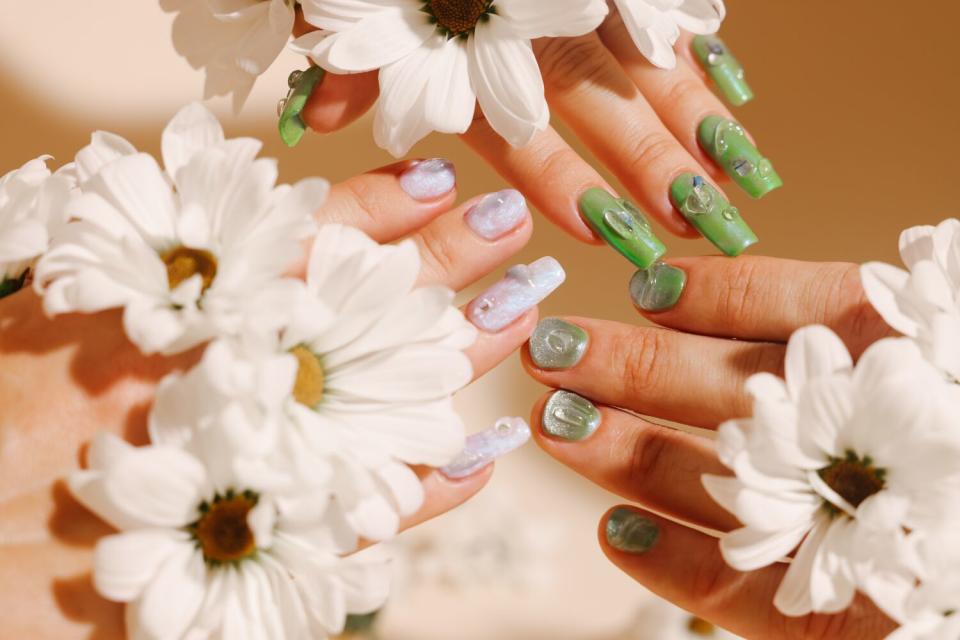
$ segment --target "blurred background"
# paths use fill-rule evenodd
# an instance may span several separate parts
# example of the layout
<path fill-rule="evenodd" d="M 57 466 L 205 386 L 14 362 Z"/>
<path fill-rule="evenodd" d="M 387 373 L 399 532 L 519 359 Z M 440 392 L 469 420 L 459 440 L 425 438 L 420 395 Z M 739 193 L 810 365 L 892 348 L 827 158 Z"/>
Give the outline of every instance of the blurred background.
<path fill-rule="evenodd" d="M 731 189 L 729 193 L 762 240 L 753 252 L 810 260 L 896 260 L 896 238 L 902 228 L 957 215 L 956 145 L 960 144 L 960 97 L 954 48 L 960 5 L 954 0 L 930 0 L 920 3 L 867 0 L 728 0 L 729 15 L 721 34 L 743 64 L 758 99 L 735 112 L 785 179 L 786 186 L 758 203 Z M 377 623 L 378 636 L 392 640 L 666 638 L 664 617 L 649 613 L 649 596 L 605 561 L 595 541 L 597 520 L 617 499 L 585 483 L 531 446 L 499 463 L 495 479 L 477 504 L 439 520 L 403 544 L 409 557 L 425 556 L 432 568 L 405 567 L 396 598 Z M 0 2 L 0 175 L 45 152 L 66 163 L 96 128 L 120 133 L 143 150 L 159 153 L 159 134 L 166 121 L 182 105 L 201 96 L 202 77 L 174 52 L 169 37 L 171 19 L 154 0 L 45 0 L 41 2 Z M 259 81 L 242 115 L 234 117 L 225 101 L 212 101 L 230 134 L 265 139 L 265 155 L 279 158 L 284 182 L 315 174 L 335 181 L 393 161 L 373 143 L 368 118 L 335 135 L 309 136 L 293 151 L 282 146 L 276 134 L 276 103 L 286 92 L 286 75 L 305 63 L 288 52 Z M 609 249 L 577 245 L 538 216 L 535 237 L 519 259 L 525 262 L 550 253 L 567 265 L 569 281 L 541 307 L 542 315 L 573 313 L 639 323 L 626 294 L 631 266 Z M 524 377 L 516 356 L 461 395 L 461 404 L 471 429 L 480 430 L 502 415 L 525 415 L 544 389 Z M 416 157 L 444 156 L 456 162 L 462 197 L 503 188 L 503 182 L 454 137 L 433 136 L 413 150 Z M 673 256 L 713 252 L 709 243 L 668 239 Z M 485 569 L 512 566 L 515 576 Z"/>

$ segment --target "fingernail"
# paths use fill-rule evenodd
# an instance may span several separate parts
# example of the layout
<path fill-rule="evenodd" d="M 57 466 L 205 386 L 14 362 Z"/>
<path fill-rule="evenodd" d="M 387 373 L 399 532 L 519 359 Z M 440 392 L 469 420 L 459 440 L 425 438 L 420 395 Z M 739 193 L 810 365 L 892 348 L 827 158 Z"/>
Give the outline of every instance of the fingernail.
<path fill-rule="evenodd" d="M 537 367 L 547 370 L 559 370 L 568 369 L 576 365 L 582 358 L 588 346 L 589 336 L 585 330 L 578 326 L 558 318 L 548 318 L 541 321 L 533 332 L 529 341 L 529 347 L 531 358 Z"/>
<path fill-rule="evenodd" d="M 547 402 L 544 408 L 542 416 L 542 423 L 544 431 L 550 435 L 568 441 L 581 441 L 587 439 L 594 433 L 601 423 L 601 414 L 594 404 L 588 400 L 572 392 L 560 390 L 554 393 Z"/>
<path fill-rule="evenodd" d="M 747 136 L 742 126 L 735 122 L 719 116 L 709 116 L 700 124 L 698 132 L 699 141 L 704 149 L 725 172 L 729 176 L 752 197 L 760 198 L 773 190 L 782 186 L 783 182 L 770 161 L 762 156 Z"/>
<path fill-rule="evenodd" d="M 505 278 L 492 286 L 468 305 L 467 316 L 473 324 L 482 330 L 492 333 L 502 330 L 547 297 L 564 282 L 566 275 L 560 263 L 552 257 L 543 257 L 528 265 L 517 265 L 508 269 Z"/>
<path fill-rule="evenodd" d="M 647 552 L 655 545 L 659 536 L 659 528 L 653 521 L 628 508 L 621 507 L 616 509 L 610 514 L 605 527 L 605 533 L 607 541 L 612 547 L 620 551 L 635 554 L 641 554 Z"/>
<path fill-rule="evenodd" d="M 743 67 L 720 38 L 714 35 L 701 35 L 694 38 L 692 42 L 692 48 L 694 55 L 707 74 L 727 101 L 734 106 L 741 106 L 754 99 L 754 94 L 750 87 L 745 80 Z"/>
<path fill-rule="evenodd" d="M 456 172 L 453 164 L 445 159 L 436 158 L 417 162 L 404 171 L 399 178 L 401 188 L 412 198 L 419 201 L 428 201 L 436 199 L 452 191 L 456 184 Z"/>
<path fill-rule="evenodd" d="M 629 286 L 631 298 L 640 309 L 650 312 L 664 311 L 675 306 L 683 292 L 686 282 L 686 273 L 681 269 L 659 261 L 646 270 L 638 270 L 632 278 Z"/>
<path fill-rule="evenodd" d="M 725 254 L 729 256 L 737 256 L 759 240 L 740 215 L 739 210 L 730 204 L 719 191 L 700 176 L 688 173 L 676 178 L 671 187 L 671 199 L 674 205 L 699 232 Z"/>
<path fill-rule="evenodd" d="M 585 192 L 580 198 L 580 209 L 583 216 L 594 230 L 609 244 L 639 268 L 647 268 L 666 253 L 666 247 L 654 234 L 647 218 L 629 201 L 616 198 L 603 189 L 593 188 Z"/>
<path fill-rule="evenodd" d="M 465 217 L 467 225 L 478 235 L 487 240 L 496 240 L 517 228 L 527 218 L 527 209 L 525 199 L 521 193 L 512 189 L 509 189 L 487 195 L 468 211 Z"/>
<path fill-rule="evenodd" d="M 498 458 L 519 448 L 529 440 L 531 433 L 526 421 L 518 417 L 505 417 L 498 420 L 493 426 L 484 431 L 472 435 L 467 438 L 464 450 L 449 464 L 439 470 L 448 478 L 459 479 L 472 475 Z"/>
<path fill-rule="evenodd" d="M 307 128 L 300 115 L 306 103 L 316 86 L 324 76 L 324 70 L 317 66 L 311 66 L 306 70 L 292 72 L 288 78 L 289 93 L 278 105 L 279 122 L 278 126 L 281 139 L 289 147 L 294 147 L 300 142 Z"/>

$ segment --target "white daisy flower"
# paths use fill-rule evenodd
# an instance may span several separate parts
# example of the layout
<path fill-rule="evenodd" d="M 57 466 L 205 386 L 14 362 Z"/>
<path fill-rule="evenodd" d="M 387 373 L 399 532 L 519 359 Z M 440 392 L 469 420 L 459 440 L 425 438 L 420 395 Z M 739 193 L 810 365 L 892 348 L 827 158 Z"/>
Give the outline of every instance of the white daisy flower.
<path fill-rule="evenodd" d="M 73 182 L 68 174 L 61 172 L 53 175 L 46 165 L 51 156 L 41 156 L 0 177 L 0 297 L 14 292 L 22 287 L 36 259 L 47 250 L 51 236 L 65 221 L 65 203 L 70 198 Z"/>
<path fill-rule="evenodd" d="M 204 98 L 232 94 L 234 110 L 239 111 L 248 97 L 257 78 L 266 71 L 282 52 L 292 34 L 295 18 L 295 0 L 160 0 L 163 10 L 176 13 L 172 35 L 174 47 L 194 69 L 203 69 L 206 74 Z"/>
<path fill-rule="evenodd" d="M 907 229 L 900 236 L 900 253 L 907 270 L 882 263 L 868 263 L 861 268 L 863 286 L 870 302 L 890 326 L 917 342 L 929 360 L 954 381 L 960 381 L 960 258 L 960 220 L 948 219 L 936 226 L 920 226 Z"/>
<path fill-rule="evenodd" d="M 769 374 L 753 375 L 747 386 L 754 399 L 754 418 L 722 424 L 717 445 L 721 459 L 737 477 L 704 476 L 704 484 L 711 495 L 746 526 L 724 536 L 720 547 L 727 562 L 737 570 L 749 571 L 775 563 L 800 546 L 775 597 L 775 605 L 787 615 L 838 612 L 849 605 L 858 587 L 890 611 L 901 605 L 914 581 L 905 568 L 905 530 L 921 529 L 939 520 L 956 484 L 960 444 L 942 435 L 960 406 L 936 370 L 927 364 L 914 344 L 904 339 L 886 339 L 871 346 L 855 368 L 845 347 L 828 328 L 816 326 L 799 330 L 790 340 L 786 357 L 786 381 Z"/>
<path fill-rule="evenodd" d="M 655 66 L 666 69 L 674 69 L 677 59 L 673 48 L 680 36 L 681 29 L 700 35 L 714 34 L 718 31 L 726 14 L 724 0 L 613 0 L 631 37 L 642 54 Z"/>
<path fill-rule="evenodd" d="M 181 352 L 218 335 L 275 327 L 281 322 L 284 301 L 294 294 L 292 281 L 280 277 L 297 257 L 297 244 L 315 228 L 312 215 L 327 196 L 328 183 L 321 179 L 307 179 L 293 186 L 275 184 L 278 170 L 273 159 L 255 159 L 261 144 L 253 139 L 226 140 L 216 118 L 200 105 L 192 105 L 179 112 L 162 135 L 166 174 L 151 156 L 138 153 L 118 136 L 100 135 L 77 156 L 76 173 L 83 192 L 71 201 L 68 212 L 75 219 L 65 226 L 37 267 L 36 284 L 48 313 L 91 312 L 123 307 L 126 334 L 145 354 Z"/>
<path fill-rule="evenodd" d="M 82 503 L 120 532 L 101 539 L 95 548 L 93 580 L 96 590 L 108 600 L 127 603 L 127 625 L 130 638 L 323 638 L 342 630 L 347 613 L 368 613 L 382 606 L 389 588 L 389 571 L 385 558 L 363 554 L 348 558 L 339 557 L 344 550 L 332 536 L 322 504 L 282 484 L 260 485 L 237 473 L 219 428 L 210 425 L 185 445 L 159 440 L 147 447 L 134 447 L 110 434 L 97 435 L 88 454 L 89 470 L 75 472 L 69 479 L 70 490 Z"/>
<path fill-rule="evenodd" d="M 554 0 L 546 5 L 540 0 L 305 0 L 301 3 L 306 20 L 321 29 L 295 40 L 294 49 L 310 57 L 323 68 L 340 74 L 380 70 L 380 99 L 375 122 L 375 139 L 379 145 L 399 157 L 430 132 L 463 133 L 471 126 L 477 101 L 491 127 L 514 146 L 522 146 L 550 123 L 541 74 L 530 41 L 542 37 L 578 36 L 596 29 L 608 12 L 605 0 Z"/>
<path fill-rule="evenodd" d="M 199 367 L 181 380 L 174 378 L 160 387 L 154 412 L 154 427 L 182 433 L 190 415 L 183 415 L 182 406 L 198 406 L 213 414 L 225 403 L 256 403 L 251 412 L 272 415 L 280 404 L 281 421 L 248 419 L 249 435 L 237 437 L 239 441 L 277 440 L 277 450 L 287 458 L 287 466 L 310 484 L 330 483 L 333 500 L 355 532 L 368 539 L 383 540 L 396 534 L 400 517 L 415 512 L 423 502 L 422 485 L 408 464 L 443 466 L 464 449 L 464 425 L 452 405 L 452 394 L 472 380 L 472 367 L 463 350 L 475 340 L 476 330 L 453 305 L 453 291 L 438 286 L 414 288 L 420 269 L 420 254 L 412 241 L 382 247 L 354 228 L 328 224 L 320 228 L 312 250 L 303 295 L 291 309 L 291 318 L 274 339 L 247 345 L 213 343 Z"/>

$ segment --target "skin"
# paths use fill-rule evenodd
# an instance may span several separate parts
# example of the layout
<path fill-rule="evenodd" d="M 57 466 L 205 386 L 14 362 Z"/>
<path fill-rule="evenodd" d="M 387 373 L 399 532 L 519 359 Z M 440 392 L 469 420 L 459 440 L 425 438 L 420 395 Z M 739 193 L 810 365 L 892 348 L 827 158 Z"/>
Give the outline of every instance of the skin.
<path fill-rule="evenodd" d="M 147 443 L 146 420 L 155 387 L 167 373 L 191 367 L 201 358 L 202 347 L 174 358 L 144 357 L 124 336 L 119 311 L 46 318 L 37 294 L 27 288 L 0 301 L 0 472 L 0 599 L 4 604 L 2 637 L 45 639 L 123 639 L 123 606 L 99 598 L 91 584 L 92 552 L 97 540 L 113 531 L 73 499 L 61 478 L 80 467 L 90 439 L 100 430 L 109 430 L 140 446 Z M 533 230 L 530 216 L 513 232 L 495 241 L 481 240 L 464 224 L 464 215 L 474 200 L 455 207 L 456 192 L 426 203 L 413 200 L 399 187 L 398 176 L 410 163 L 399 163 L 334 185 L 329 200 L 317 214 L 318 221 L 354 225 L 382 243 L 410 236 L 419 244 L 423 261 L 421 284 L 443 284 L 458 290 L 498 269 L 526 244 Z M 402 523 L 406 529 L 457 506 L 479 491 L 492 476 L 492 465 L 469 477 L 454 481 L 429 468 L 416 469 L 425 486 L 426 500 L 420 511 Z M 498 334 L 483 334 L 469 352 L 477 378 L 507 357 L 527 339 L 538 318 L 535 309 Z"/>
<path fill-rule="evenodd" d="M 697 125 L 708 115 L 733 116 L 707 86 L 707 78 L 690 53 L 690 35 L 683 36 L 678 44 L 678 65 L 669 72 L 652 67 L 635 47 L 619 15 L 614 11 L 596 32 L 581 37 L 535 40 L 534 47 L 544 79 L 547 99 L 552 111 L 625 187 L 639 207 L 675 235 L 698 238 L 699 234 L 671 205 L 668 194 L 673 179 L 686 172 L 697 173 L 718 187 L 729 180 L 722 171 L 701 149 L 696 138 Z M 460 138 L 504 178 L 528 197 L 530 203 L 566 232 L 582 241 L 596 244 L 601 242 L 580 216 L 577 204 L 581 193 L 596 186 L 617 193 L 551 126 L 520 150 L 512 147 L 493 131 L 478 108 L 472 127 Z M 377 72 L 340 76 L 328 74 L 309 100 L 301 116 L 318 133 L 332 132 L 350 124 L 375 104 L 378 94 Z M 299 35 L 314 29 L 300 18 L 295 32 Z M 611 121 L 624 126 L 609 127 Z"/>
<path fill-rule="evenodd" d="M 725 532 L 739 526 L 735 518 L 711 500 L 699 479 L 704 474 L 731 475 L 717 458 L 710 438 L 643 420 L 637 414 L 711 430 L 727 419 L 751 415 L 751 402 L 742 387 L 747 377 L 763 371 L 782 375 L 786 343 L 792 332 L 809 324 L 823 324 L 835 330 L 856 357 L 891 331 L 865 299 L 856 265 L 839 263 L 809 263 L 761 257 L 698 257 L 670 261 L 688 272 L 687 288 L 676 307 L 660 314 L 641 313 L 658 326 L 644 327 L 584 318 L 566 318 L 589 332 L 591 345 L 578 365 L 565 371 L 538 370 L 525 349 L 523 360 L 527 373 L 550 388 L 570 390 L 591 399 L 602 412 L 602 424 L 589 439 L 570 443 L 548 436 L 541 427 L 541 415 L 548 393 L 533 406 L 531 425 L 535 440 L 547 453 L 596 484 L 640 506 L 630 508 L 653 520 L 660 529 L 658 541 L 649 552 L 634 555 L 616 550 L 607 544 L 604 531 L 609 512 L 601 520 L 598 539 L 607 558 L 645 587 L 697 615 L 746 638 L 773 640 L 882 639 L 895 625 L 862 596 L 843 614 L 789 618 L 774 610 L 772 598 L 788 566 L 783 562 L 752 573 L 739 573 L 724 563 L 715 537 L 706 532 Z"/>

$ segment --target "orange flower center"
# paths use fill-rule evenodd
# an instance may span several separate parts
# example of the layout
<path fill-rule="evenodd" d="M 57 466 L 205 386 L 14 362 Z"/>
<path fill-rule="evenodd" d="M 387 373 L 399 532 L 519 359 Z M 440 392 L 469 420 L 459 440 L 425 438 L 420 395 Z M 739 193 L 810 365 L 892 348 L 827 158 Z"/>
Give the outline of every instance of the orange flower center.
<path fill-rule="evenodd" d="M 200 507 L 201 517 L 191 526 L 190 530 L 202 552 L 206 562 L 213 565 L 238 562 L 253 555 L 256 550 L 256 539 L 247 522 L 248 513 L 256 506 L 258 498 L 256 494 L 248 491 L 238 495 L 231 490 L 222 496 L 218 494 L 212 502 L 204 502 Z"/>
<path fill-rule="evenodd" d="M 493 0 L 426 0 L 424 10 L 430 15 L 441 30 L 448 38 L 459 37 L 465 37 L 471 34 L 480 20 L 493 11 Z"/>
<path fill-rule="evenodd" d="M 165 252 L 160 255 L 167 269 L 169 288 L 173 290 L 182 283 L 197 274 L 201 274 L 203 285 L 202 290 L 206 291 L 211 285 L 217 273 L 218 264 L 214 255 L 208 251 L 188 248 L 181 245 Z"/>
<path fill-rule="evenodd" d="M 868 498 L 884 489 L 886 473 L 884 469 L 877 468 L 870 457 L 861 458 L 854 452 L 848 451 L 845 458 L 833 459 L 830 465 L 822 469 L 818 472 L 821 478 L 826 484 L 855 508 Z"/>
<path fill-rule="evenodd" d="M 294 398 L 300 403 L 311 408 L 316 407 L 322 400 L 324 393 L 325 373 L 319 358 L 305 346 L 300 345 L 289 351 L 297 360 L 298 366 L 293 393 Z"/>

